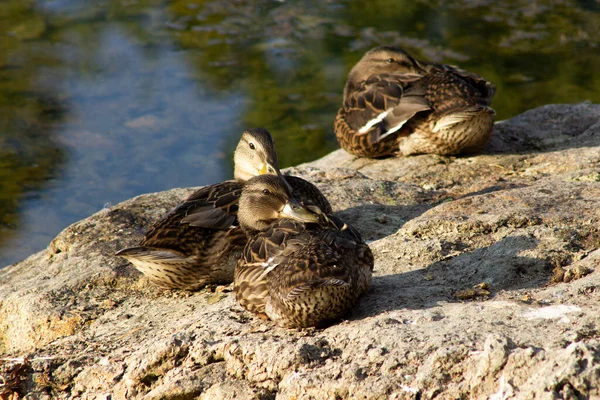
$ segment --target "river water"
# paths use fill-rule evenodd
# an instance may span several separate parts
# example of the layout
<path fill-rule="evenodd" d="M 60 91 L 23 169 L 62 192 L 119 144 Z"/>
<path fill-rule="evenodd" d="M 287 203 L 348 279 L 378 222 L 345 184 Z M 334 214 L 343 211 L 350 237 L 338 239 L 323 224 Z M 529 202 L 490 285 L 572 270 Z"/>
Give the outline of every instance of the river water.
<path fill-rule="evenodd" d="M 600 100 L 599 2 L 595 1 L 407 1 L 377 0 L 367 1 L 119 0 L 5 0 L 0 3 L 0 267 L 13 263 L 45 247 L 62 228 L 99 210 L 142 193 L 209 184 L 232 177 L 232 152 L 243 128 L 264 126 L 274 134 L 282 167 L 313 160 L 337 148 L 332 126 L 348 70 L 368 48 L 381 44 L 400 45 L 421 59 L 456 64 L 481 75 L 498 86 L 493 106 L 501 120 L 542 104 Z"/>

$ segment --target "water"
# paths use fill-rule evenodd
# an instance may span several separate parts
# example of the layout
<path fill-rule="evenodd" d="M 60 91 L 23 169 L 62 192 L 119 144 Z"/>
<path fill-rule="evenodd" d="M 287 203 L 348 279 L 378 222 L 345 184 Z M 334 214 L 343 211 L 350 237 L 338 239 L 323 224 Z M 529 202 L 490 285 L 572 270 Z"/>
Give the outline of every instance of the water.
<path fill-rule="evenodd" d="M 365 50 L 379 44 L 401 45 L 419 58 L 455 64 L 484 76 L 499 86 L 493 105 L 501 120 L 542 104 L 600 100 L 600 56 L 597 35 L 600 30 L 599 2 L 589 1 L 514 1 L 507 3 L 478 0 L 452 2 L 390 1 L 253 1 L 231 0 L 198 1 L 124 0 L 5 0 L 0 3 L 0 267 L 14 263 L 43 248 L 64 227 L 110 205 L 142 193 L 214 183 L 232 175 L 231 154 L 244 127 L 264 126 L 274 134 L 282 167 L 315 159 L 337 148 L 331 124 L 340 102 L 346 73 Z"/>

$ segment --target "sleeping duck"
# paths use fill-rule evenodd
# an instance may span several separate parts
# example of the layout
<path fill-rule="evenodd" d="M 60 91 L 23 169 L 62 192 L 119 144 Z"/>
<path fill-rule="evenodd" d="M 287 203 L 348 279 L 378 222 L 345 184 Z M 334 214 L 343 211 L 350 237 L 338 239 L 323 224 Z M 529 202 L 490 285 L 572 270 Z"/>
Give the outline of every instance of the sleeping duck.
<path fill-rule="evenodd" d="M 479 151 L 491 136 L 495 112 L 489 105 L 495 92 L 495 86 L 480 76 L 449 65 L 424 62 L 415 59 L 402 49 L 383 46 L 369 50 L 350 71 L 344 90 L 343 106 L 338 112 L 334 125 L 337 138 L 342 148 L 352 154 L 365 157 L 405 156 L 424 153 L 447 155 Z"/>
<path fill-rule="evenodd" d="M 239 226 L 237 218 L 238 204 L 244 182 L 252 177 L 263 174 L 273 174 L 281 177 L 272 135 L 266 130 L 261 128 L 244 131 L 234 154 L 234 179 L 205 187 L 198 190 L 153 226 L 146 234 L 138 246 L 121 250 L 115 254 L 128 260 L 154 283 L 167 288 L 194 290 L 213 283 L 232 283 L 235 265 L 247 241 L 245 233 Z M 314 185 L 298 177 L 285 176 L 284 181 L 297 199 L 303 204 L 317 212 L 331 213 L 331 207 L 328 201 Z"/>
<path fill-rule="evenodd" d="M 249 240 L 235 269 L 234 288 L 236 299 L 246 309 L 283 327 L 300 328 L 320 325 L 339 318 L 355 304 L 359 297 L 367 291 L 370 284 L 374 260 L 370 249 L 363 241 L 358 232 L 335 217 L 313 212 L 295 201 L 284 182 L 276 176 L 265 175 L 252 178 L 244 186 L 239 204 L 238 216 L 240 225 L 248 234 Z"/>

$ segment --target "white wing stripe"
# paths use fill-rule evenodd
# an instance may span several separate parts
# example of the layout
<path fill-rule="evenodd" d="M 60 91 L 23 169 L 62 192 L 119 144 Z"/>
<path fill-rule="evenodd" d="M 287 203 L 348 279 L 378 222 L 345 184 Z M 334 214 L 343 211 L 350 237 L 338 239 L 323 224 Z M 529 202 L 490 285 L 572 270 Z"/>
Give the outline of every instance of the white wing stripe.
<path fill-rule="evenodd" d="M 379 141 L 380 140 L 393 133 L 397 131 L 402 128 L 402 126 L 409 120 L 405 120 L 392 127 L 384 134 L 379 137 Z"/>
<path fill-rule="evenodd" d="M 392 108 L 389 109 L 379 114 L 374 118 L 368 121 L 366 125 L 359 129 L 358 133 L 363 134 L 367 132 L 374 126 L 379 123 L 386 118 L 390 111 L 392 111 Z"/>
<path fill-rule="evenodd" d="M 273 261 L 275 257 L 270 257 L 266 262 L 262 263 L 262 266 L 266 268 L 264 270 L 261 274 L 259 278 L 260 279 L 262 279 L 267 276 L 266 275 L 278 266 L 279 266 L 279 263 L 271 264 Z"/>

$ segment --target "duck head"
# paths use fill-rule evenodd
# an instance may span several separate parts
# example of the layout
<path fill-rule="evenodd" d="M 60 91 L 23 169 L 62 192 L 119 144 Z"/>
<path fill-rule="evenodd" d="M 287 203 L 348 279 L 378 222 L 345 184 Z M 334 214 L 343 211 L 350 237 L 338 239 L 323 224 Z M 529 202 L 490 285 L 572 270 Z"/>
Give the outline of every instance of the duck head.
<path fill-rule="evenodd" d="M 353 86 L 362 81 L 366 80 L 372 76 L 389 73 L 394 73 L 419 74 L 423 72 L 424 65 L 412 57 L 405 51 L 399 48 L 388 46 L 381 46 L 372 49 L 365 53 L 361 59 L 351 70 L 348 76 L 347 84 Z"/>
<path fill-rule="evenodd" d="M 242 182 L 259 175 L 268 174 L 281 176 L 279 169 L 276 150 L 272 136 L 266 129 L 260 128 L 255 128 L 244 131 L 236 149 L 234 155 L 234 178 Z"/>
<path fill-rule="evenodd" d="M 275 175 L 261 175 L 250 179 L 245 183 L 239 203 L 238 218 L 242 227 L 247 231 L 261 231 L 266 229 L 270 224 L 279 219 L 287 218 L 307 223 L 318 223 L 322 218 L 320 214 L 314 212 L 302 205 L 292 196 L 288 186 L 281 178 Z"/>

